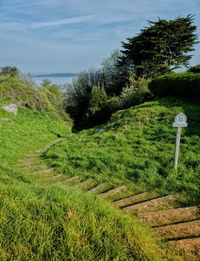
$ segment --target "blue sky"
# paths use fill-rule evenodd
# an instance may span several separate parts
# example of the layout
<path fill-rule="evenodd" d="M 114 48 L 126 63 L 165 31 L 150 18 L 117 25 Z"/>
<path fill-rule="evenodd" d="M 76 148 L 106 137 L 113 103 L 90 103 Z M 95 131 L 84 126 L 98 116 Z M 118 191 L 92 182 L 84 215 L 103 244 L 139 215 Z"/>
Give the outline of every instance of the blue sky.
<path fill-rule="evenodd" d="M 103 58 L 107 58 L 114 49 L 120 49 L 122 43 L 127 37 L 135 35 L 141 29 L 147 25 L 147 20 L 151 20 L 155 21 L 158 17 L 166 19 L 173 19 L 179 16 L 185 16 L 189 14 L 195 15 L 195 23 L 198 27 L 197 32 L 200 37 L 200 0 L 0 0 L 0 66 L 9 65 L 16 66 L 26 72 L 37 73 L 66 72 L 78 72 L 93 67 L 99 67 Z M 200 63 L 200 45 L 197 44 L 191 64 L 195 64 Z"/>

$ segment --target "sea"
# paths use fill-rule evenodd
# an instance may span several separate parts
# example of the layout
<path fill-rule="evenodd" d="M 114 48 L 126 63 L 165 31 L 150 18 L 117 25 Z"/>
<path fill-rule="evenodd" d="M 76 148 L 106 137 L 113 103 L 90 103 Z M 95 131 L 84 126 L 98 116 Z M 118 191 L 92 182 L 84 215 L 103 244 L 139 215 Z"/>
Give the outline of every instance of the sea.
<path fill-rule="evenodd" d="M 59 74 L 44 74 L 32 75 L 32 79 L 36 84 L 37 86 L 41 86 L 41 85 L 44 80 L 48 80 L 52 82 L 50 83 L 56 84 L 61 86 L 65 86 L 67 84 L 71 83 L 73 78 L 74 78 L 79 74 L 65 73 L 67 74 L 59 73 L 61 74 L 57 73 Z"/>

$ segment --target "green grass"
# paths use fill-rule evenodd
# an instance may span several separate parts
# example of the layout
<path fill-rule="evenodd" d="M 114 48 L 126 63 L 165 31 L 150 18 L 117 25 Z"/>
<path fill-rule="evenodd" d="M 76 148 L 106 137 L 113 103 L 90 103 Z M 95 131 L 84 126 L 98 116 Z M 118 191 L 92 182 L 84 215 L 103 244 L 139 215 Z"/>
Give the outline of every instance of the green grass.
<path fill-rule="evenodd" d="M 50 165 L 56 167 L 58 171 L 67 175 L 79 175 L 85 177 L 92 177 L 100 181 L 106 181 L 114 185 L 125 184 L 133 190 L 145 190 L 158 192 L 162 194 L 171 193 L 180 193 L 188 201 L 192 204 L 199 203 L 199 182 L 200 160 L 199 156 L 200 146 L 200 105 L 184 100 L 172 98 L 167 98 L 156 101 L 148 102 L 132 108 L 115 113 L 112 119 L 109 123 L 99 127 L 107 130 L 102 133 L 95 133 L 95 128 L 87 131 L 83 131 L 78 134 L 73 134 L 68 137 L 68 140 L 64 141 L 49 151 L 44 156 Z M 173 161 L 176 130 L 172 125 L 175 115 L 180 112 L 187 113 L 188 119 L 188 128 L 183 129 L 182 134 L 178 172 L 173 171 Z"/>
<path fill-rule="evenodd" d="M 36 184 L 31 184 L 25 181 L 19 179 L 14 181 L 10 179 L 6 181 L 1 178 L 0 187 L 1 202 L 0 203 L 1 210 L 0 223 L 0 260 L 92 260 L 163 260 L 164 256 L 170 258 L 165 249 L 161 247 L 159 241 L 155 240 L 145 227 L 141 225 L 138 221 L 125 215 L 104 201 L 97 197 L 89 196 L 83 192 L 66 187 L 55 188 Z"/>
<path fill-rule="evenodd" d="M 4 111 L 0 108 L 0 150 L 1 164 L 6 163 L 11 163 L 16 161 L 16 159 L 21 157 L 26 152 L 31 150 L 56 138 L 56 134 L 65 135 L 70 132 L 70 123 L 65 123 L 62 119 L 52 117 L 52 115 L 46 112 L 42 112 L 29 110 L 21 108 L 19 114 L 15 116 L 10 113 Z M 11 121 L 3 120 L 5 119 L 9 119 Z"/>
<path fill-rule="evenodd" d="M 0 109 L 0 199 L 0 260 L 72 260 L 144 260 L 162 260 L 166 258 L 169 260 L 177 260 L 169 254 L 159 241 L 152 236 L 147 228 L 136 220 L 116 209 L 110 204 L 99 198 L 71 188 L 66 186 L 62 186 L 58 187 L 45 184 L 30 177 L 21 172 L 15 170 L 14 166 L 17 160 L 21 159 L 26 153 L 44 145 L 57 137 L 56 134 L 66 135 L 71 136 L 70 131 L 71 126 L 69 122 L 65 122 L 53 114 L 44 111 L 32 110 L 20 107 L 19 114 L 15 116 Z M 12 101 L 1 100 L 0 105 L 12 103 Z M 10 119 L 10 121 L 2 120 L 2 118 Z"/>

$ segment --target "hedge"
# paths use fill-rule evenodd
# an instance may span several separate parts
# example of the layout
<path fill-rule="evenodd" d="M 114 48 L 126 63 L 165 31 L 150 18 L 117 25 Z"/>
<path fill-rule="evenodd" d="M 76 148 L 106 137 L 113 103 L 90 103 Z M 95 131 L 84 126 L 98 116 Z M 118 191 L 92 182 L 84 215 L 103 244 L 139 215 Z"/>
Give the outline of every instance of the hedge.
<path fill-rule="evenodd" d="M 149 88 L 153 95 L 160 97 L 171 96 L 188 98 L 193 99 L 200 99 L 200 73 L 197 73 L 186 72 L 182 73 L 174 73 L 158 77 L 152 80 L 149 84 Z"/>

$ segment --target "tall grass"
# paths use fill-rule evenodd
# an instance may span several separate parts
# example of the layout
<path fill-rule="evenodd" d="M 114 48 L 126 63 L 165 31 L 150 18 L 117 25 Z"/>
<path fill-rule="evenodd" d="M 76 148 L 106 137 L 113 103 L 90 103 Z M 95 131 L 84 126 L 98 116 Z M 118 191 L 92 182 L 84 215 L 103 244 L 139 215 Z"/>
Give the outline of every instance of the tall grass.
<path fill-rule="evenodd" d="M 46 112 L 33 111 L 21 108 L 17 116 L 14 116 L 0 109 L 0 117 L 1 121 L 0 134 L 0 158 L 1 158 L 0 169 L 0 260 L 35 260 L 92 260 L 162 260 L 165 258 L 175 260 L 158 241 L 154 239 L 148 230 L 136 220 L 126 216 L 118 210 L 114 208 L 109 204 L 97 197 L 91 196 L 80 191 L 64 186 L 52 186 L 41 183 L 27 176 L 24 173 L 15 171 L 14 163 L 28 152 L 44 145 L 58 136 L 56 134 L 68 135 L 68 139 L 70 139 L 70 124 L 66 123 Z M 5 101 L 1 101 L 1 105 L 5 103 Z M 10 120 L 2 120 L 3 117 Z"/>
<path fill-rule="evenodd" d="M 0 182 L 0 189 L 1 199 L 0 206 L 1 210 L 0 223 L 0 259 L 5 260 L 98 260 L 161 260 L 168 255 L 165 250 L 150 234 L 146 228 L 137 221 L 123 214 L 110 205 L 99 198 L 86 195 L 85 193 L 66 187 L 55 188 L 24 182 L 18 180 L 7 184 Z"/>
<path fill-rule="evenodd" d="M 56 167 L 58 171 L 67 175 L 79 175 L 85 177 L 92 177 L 98 180 L 107 181 L 113 184 L 126 184 L 134 190 L 143 190 L 156 191 L 162 194 L 169 193 L 180 193 L 192 203 L 199 203 L 199 180 L 200 160 L 199 156 L 200 144 L 200 106 L 190 101 L 172 98 L 167 98 L 156 101 L 148 102 L 143 104 L 126 110 L 120 111 L 113 115 L 112 119 L 108 124 L 86 131 L 81 132 L 73 135 L 67 140 L 56 146 L 46 153 L 45 156 L 50 165 Z M 172 125 L 175 115 L 180 112 L 184 112 L 188 117 L 189 126 L 182 131 L 182 136 L 178 172 L 173 171 L 173 161 L 176 130 Z"/>

